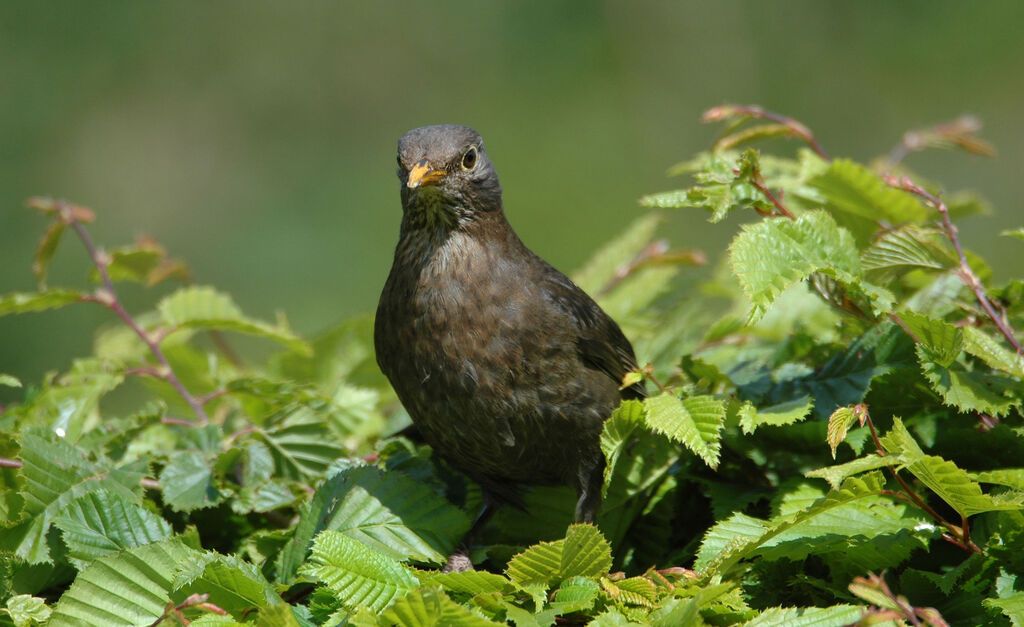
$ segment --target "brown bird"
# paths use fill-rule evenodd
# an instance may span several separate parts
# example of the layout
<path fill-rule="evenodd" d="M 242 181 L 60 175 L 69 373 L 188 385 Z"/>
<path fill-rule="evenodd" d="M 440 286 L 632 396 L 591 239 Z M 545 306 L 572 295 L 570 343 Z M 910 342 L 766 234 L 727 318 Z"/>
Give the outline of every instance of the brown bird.
<path fill-rule="evenodd" d="M 645 390 L 638 384 L 619 392 L 624 374 L 637 367 L 633 348 L 618 326 L 584 291 L 522 244 L 504 215 L 499 178 L 478 133 L 462 125 L 439 125 L 412 129 L 398 141 L 398 167 L 403 215 L 394 261 L 379 302 L 375 326 L 376 359 L 421 434 L 435 452 L 482 486 L 484 507 L 459 550 L 450 559 L 447 569 L 469 569 L 468 540 L 502 502 L 521 506 L 521 485 L 566 484 L 577 489 L 576 521 L 592 522 L 599 508 L 604 460 L 598 443 L 602 425 L 623 398 L 642 398 Z"/>

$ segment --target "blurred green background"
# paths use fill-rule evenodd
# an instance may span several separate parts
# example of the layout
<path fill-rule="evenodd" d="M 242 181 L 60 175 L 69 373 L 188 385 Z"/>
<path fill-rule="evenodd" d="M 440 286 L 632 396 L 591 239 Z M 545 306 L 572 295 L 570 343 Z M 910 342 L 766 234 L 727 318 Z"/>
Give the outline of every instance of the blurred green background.
<path fill-rule="evenodd" d="M 268 2 L 4 2 L 0 9 L 0 292 L 34 289 L 30 260 L 46 221 L 23 206 L 30 195 L 53 195 L 95 208 L 93 237 L 110 248 L 150 234 L 193 267 L 196 281 L 229 291 L 248 314 L 268 318 L 282 310 L 297 330 L 308 336 L 351 314 L 372 311 L 390 265 L 400 214 L 394 159 L 396 138 L 410 127 L 439 122 L 467 123 L 481 131 L 501 175 L 508 216 L 529 247 L 567 271 L 636 216 L 639 195 L 683 185 L 665 178 L 666 167 L 708 147 L 718 129 L 698 122 L 704 108 L 728 102 L 762 105 L 808 123 L 831 154 L 865 160 L 888 151 L 906 130 L 973 112 L 1000 151 L 996 161 L 950 153 L 911 155 L 907 165 L 951 188 L 975 187 L 994 201 L 995 216 L 971 219 L 962 228 L 967 245 L 982 252 L 1002 277 L 1020 269 L 1024 245 L 996 234 L 1019 225 L 1024 154 L 1024 2 L 889 2 L 825 3 L 812 1 L 685 3 L 647 2 Z M 0 369 L 29 383 L 89 352 L 93 329 L 113 321 L 108 311 L 85 304 L 62 311 L 0 318 Z M 702 248 L 717 259 L 736 226 L 712 226 L 696 211 L 675 214 L 665 233 L 677 246 Z M 50 285 L 82 285 L 88 263 L 78 243 L 68 238 L 58 255 Z M 154 292 L 127 285 L 124 300 L 137 309 L 154 302 Z M 0 388 L 9 400 L 22 392 Z"/>

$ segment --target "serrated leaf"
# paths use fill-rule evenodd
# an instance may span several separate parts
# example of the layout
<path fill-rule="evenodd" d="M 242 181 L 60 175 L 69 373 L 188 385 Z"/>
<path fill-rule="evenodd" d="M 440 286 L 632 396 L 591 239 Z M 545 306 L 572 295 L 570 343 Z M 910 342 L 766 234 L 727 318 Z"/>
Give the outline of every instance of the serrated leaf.
<path fill-rule="evenodd" d="M 82 302 L 86 297 L 86 293 L 75 290 L 55 289 L 33 293 L 12 293 L 0 295 L 0 315 L 35 312 L 62 307 L 73 303 Z"/>
<path fill-rule="evenodd" d="M 183 565 L 176 577 L 175 596 L 187 596 L 194 594 L 209 594 L 208 601 L 226 611 L 237 619 L 242 620 L 252 612 L 281 603 L 280 596 L 255 565 L 241 560 L 233 556 L 216 555 L 211 553 L 191 564 Z"/>
<path fill-rule="evenodd" d="M 262 431 L 263 440 L 268 446 L 274 458 L 278 473 L 285 478 L 299 480 L 321 477 L 332 462 L 346 455 L 346 449 L 329 437 L 330 429 L 325 418 L 304 407 L 300 407 L 279 425 Z"/>
<path fill-rule="evenodd" d="M 215 506 L 227 497 L 215 485 L 212 467 L 200 451 L 176 453 L 161 472 L 159 478 L 164 499 L 174 510 L 186 512 Z"/>
<path fill-rule="evenodd" d="M 733 271 L 751 302 L 748 323 L 756 322 L 765 314 L 772 303 L 787 287 L 816 273 L 823 273 L 847 287 L 862 290 L 863 275 L 856 246 L 849 232 L 839 227 L 831 216 L 823 211 L 812 211 L 803 214 L 795 220 L 784 218 L 767 219 L 753 224 L 744 225 L 729 247 L 729 259 Z"/>
<path fill-rule="evenodd" d="M 287 584 L 304 560 L 311 540 L 322 530 L 333 530 L 346 535 L 375 550 L 394 558 L 436 563 L 443 562 L 470 525 L 465 514 L 431 489 L 400 472 L 385 472 L 371 466 L 359 466 L 338 472 L 318 488 L 312 500 L 303 507 L 293 537 L 278 559 L 278 579 Z"/>
<path fill-rule="evenodd" d="M 995 337 L 976 327 L 968 326 L 963 329 L 964 339 L 964 349 L 969 353 L 982 360 L 991 367 L 1005 372 L 1016 377 L 1024 378 L 1024 356 L 1008 349 Z"/>
<path fill-rule="evenodd" d="M 698 551 L 694 569 L 703 574 L 724 574 L 740 561 L 751 557 L 762 547 L 789 529 L 812 520 L 816 517 L 826 515 L 834 509 L 864 498 L 880 494 L 884 486 L 884 480 L 878 471 L 865 475 L 846 479 L 839 490 L 832 491 L 817 501 L 806 510 L 770 521 L 764 521 L 738 513 L 712 527 L 705 536 Z M 841 524 L 835 531 L 839 533 L 842 529 Z"/>
<path fill-rule="evenodd" d="M 972 480 L 982 483 L 987 483 L 1006 486 L 1019 490 L 1024 491 L 1024 468 L 1003 468 L 999 469 L 974 473 L 968 473 Z"/>
<path fill-rule="evenodd" d="M 18 594 L 6 599 L 5 610 L 15 627 L 28 627 L 45 624 L 51 614 L 51 609 L 46 604 L 45 599 L 26 594 Z M 0 611 L 0 618 L 4 612 Z"/>
<path fill-rule="evenodd" d="M 1018 592 L 999 598 L 988 598 L 981 601 L 985 606 L 995 608 L 1002 612 L 1006 617 L 1010 619 L 1014 627 L 1018 627 L 1024 624 L 1024 592 Z"/>
<path fill-rule="evenodd" d="M 50 549 L 47 536 L 54 518 L 78 497 L 95 490 L 105 489 L 133 501 L 140 490 L 139 483 L 145 468 L 142 464 L 128 465 L 118 469 L 104 468 L 86 460 L 82 452 L 63 441 L 52 441 L 33 433 L 27 433 L 22 436 L 20 457 L 23 463 L 21 474 L 24 480 L 24 508 L 27 518 L 12 529 L 6 529 L 0 546 L 11 551 L 31 564 L 50 562 Z"/>
<path fill-rule="evenodd" d="M 839 489 L 843 480 L 850 476 L 888 466 L 896 466 L 899 462 L 899 457 L 895 455 L 880 456 L 875 454 L 871 454 L 843 464 L 839 464 L 805 472 L 803 476 L 825 479 L 832 489 Z"/>
<path fill-rule="evenodd" d="M 806 418 L 813 411 L 814 400 L 809 396 L 804 396 L 792 400 L 762 408 L 755 408 L 751 403 L 745 403 L 739 411 L 740 418 L 739 425 L 745 434 L 752 434 L 759 426 L 781 426 L 796 423 Z"/>
<path fill-rule="evenodd" d="M 863 609 L 857 606 L 849 605 L 837 605 L 829 607 L 773 607 L 762 611 L 758 617 L 747 622 L 743 623 L 743 627 L 842 627 L 859 623 L 863 617 Z"/>
<path fill-rule="evenodd" d="M 964 331 L 958 327 L 946 322 L 910 311 L 900 313 L 901 320 L 914 335 L 929 351 L 932 357 L 943 367 L 947 367 L 955 361 L 963 348 L 964 340 Z"/>
<path fill-rule="evenodd" d="M 296 351 L 308 354 L 312 351 L 307 343 L 282 324 L 274 325 L 246 317 L 228 295 L 218 292 L 211 287 L 195 286 L 180 289 L 161 300 L 157 307 L 164 324 L 171 328 L 211 329 L 233 331 L 277 341 Z"/>
<path fill-rule="evenodd" d="M 120 553 L 100 558 L 80 573 L 55 606 L 48 626 L 56 627 L 132 627 L 151 624 L 161 617 L 168 602 L 172 600 L 173 579 L 178 566 L 200 556 L 199 552 L 188 548 L 175 538 L 125 550 Z"/>
<path fill-rule="evenodd" d="M 449 627 L 487 627 L 506 624 L 494 622 L 477 614 L 453 601 L 439 588 L 420 588 L 409 592 L 396 600 L 391 606 L 381 613 L 379 624 L 400 627 L 431 627 L 436 626 Z"/>
<path fill-rule="evenodd" d="M 1020 399 L 1007 395 L 1014 393 L 1019 394 L 1019 384 L 1017 380 L 991 373 L 981 372 L 977 370 L 967 370 L 961 363 L 952 363 L 946 368 L 940 363 L 941 355 L 937 355 L 922 345 L 917 345 L 916 349 L 922 372 L 934 391 L 941 396 L 945 404 L 955 407 L 964 412 L 981 412 L 997 416 L 1003 416 L 1020 403 Z"/>
<path fill-rule="evenodd" d="M 36 278 L 37 286 L 40 291 L 46 291 L 46 281 L 49 267 L 66 227 L 65 222 L 57 220 L 52 222 L 38 243 L 32 265 L 32 271 Z"/>
<path fill-rule="evenodd" d="M 608 481 L 617 466 L 620 457 L 632 433 L 644 424 L 644 406 L 642 402 L 635 400 L 625 400 L 620 405 L 604 423 L 600 437 L 600 445 L 606 461 L 604 472 L 603 496 L 607 496 Z"/>
<path fill-rule="evenodd" d="M 612 564 L 610 546 L 595 526 L 587 524 L 571 524 L 564 539 L 552 542 L 543 542 L 530 547 L 512 558 L 508 565 L 506 573 L 513 582 L 521 586 L 528 586 L 532 584 L 542 584 L 549 588 L 571 577 L 582 576 L 594 576 L 607 573 Z"/>
<path fill-rule="evenodd" d="M 325 530 L 318 534 L 314 540 L 309 561 L 301 568 L 301 573 L 323 583 L 337 596 L 342 605 L 351 611 L 361 606 L 367 606 L 379 613 L 395 599 L 420 585 L 412 572 L 393 557 L 375 550 L 337 531 Z"/>
<path fill-rule="evenodd" d="M 907 222 L 922 222 L 928 219 L 928 211 L 915 197 L 908 193 L 885 185 L 880 178 L 864 166 L 846 159 L 837 159 L 832 161 L 826 171 L 810 180 L 809 184 L 823 194 L 830 209 L 846 212 L 873 221 L 883 220 L 895 224 L 901 224 Z"/>
<path fill-rule="evenodd" d="M 968 474 L 950 461 L 931 455 L 925 455 L 919 459 L 905 465 L 908 470 L 960 514 L 967 517 L 989 511 L 1024 509 L 1024 492 L 1019 492 L 1001 495 L 998 499 L 989 494 L 983 493 L 978 483 L 971 480 Z"/>
<path fill-rule="evenodd" d="M 423 574 L 419 577 L 422 583 L 427 583 L 440 585 L 446 590 L 454 592 L 472 595 L 485 594 L 496 592 L 504 594 L 513 590 L 508 578 L 496 574 L 483 571 L 470 570 L 465 572 L 433 573 L 426 573 L 430 580 L 426 580 Z"/>
<path fill-rule="evenodd" d="M 875 240 L 871 244 L 861 255 L 862 267 L 867 270 L 902 269 L 917 267 L 935 269 L 944 269 L 952 267 L 956 264 L 955 255 L 938 229 L 923 227 L 911 224 L 885 232 Z"/>
<path fill-rule="evenodd" d="M 75 360 L 71 370 L 55 382 L 47 381 L 25 406 L 25 410 L 31 412 L 36 423 L 44 424 L 59 436 L 73 442 L 79 439 L 89 420 L 93 418 L 102 397 L 118 387 L 124 380 L 123 368 L 118 364 L 94 358 Z"/>
<path fill-rule="evenodd" d="M 649 428 L 682 443 L 713 468 L 717 466 L 721 448 L 720 440 L 726 414 L 724 404 L 721 400 L 708 396 L 696 396 L 681 400 L 672 393 L 663 393 L 644 400 L 645 414 L 645 421 Z"/>
<path fill-rule="evenodd" d="M 84 495 L 74 500 L 56 516 L 53 522 L 63 533 L 62 538 L 68 549 L 68 557 L 80 571 L 94 560 L 127 548 L 145 545 L 172 537 L 172 529 L 166 521 L 120 494 L 111 493 L 105 490 L 98 490 Z"/>

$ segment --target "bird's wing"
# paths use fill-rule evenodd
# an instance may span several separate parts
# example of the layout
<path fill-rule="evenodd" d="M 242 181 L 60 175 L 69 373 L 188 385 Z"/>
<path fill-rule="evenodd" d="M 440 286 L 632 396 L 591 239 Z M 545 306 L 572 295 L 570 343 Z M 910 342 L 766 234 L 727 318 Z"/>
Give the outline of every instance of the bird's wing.
<path fill-rule="evenodd" d="M 620 385 L 626 372 L 638 368 L 632 346 L 619 327 L 584 291 L 563 274 L 545 263 L 546 267 L 544 287 L 550 300 L 565 313 L 577 335 L 577 344 L 583 362 L 589 367 L 602 372 Z M 642 384 L 638 383 L 622 391 L 623 398 L 643 398 L 647 394 Z"/>

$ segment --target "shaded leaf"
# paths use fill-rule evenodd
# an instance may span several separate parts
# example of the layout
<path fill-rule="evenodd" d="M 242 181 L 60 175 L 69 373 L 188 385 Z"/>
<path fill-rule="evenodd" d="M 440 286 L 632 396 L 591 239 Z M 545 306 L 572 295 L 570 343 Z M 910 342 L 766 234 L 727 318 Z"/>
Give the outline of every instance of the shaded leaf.
<path fill-rule="evenodd" d="M 12 293 L 0 295 L 0 315 L 34 312 L 62 307 L 66 305 L 83 301 L 86 297 L 86 293 L 74 290 L 58 289 L 34 293 Z"/>

